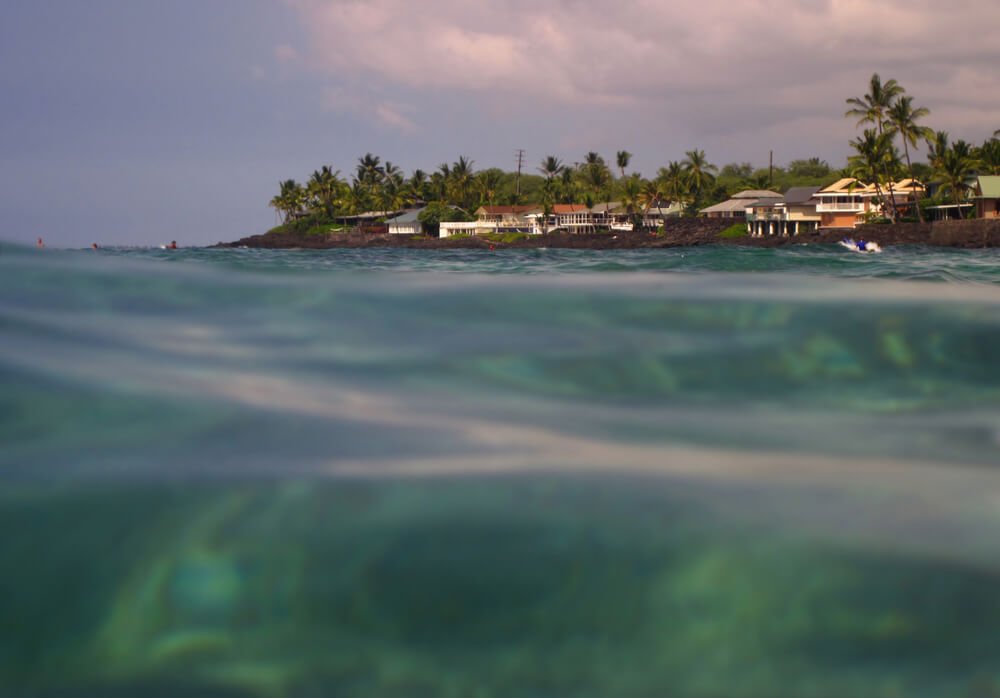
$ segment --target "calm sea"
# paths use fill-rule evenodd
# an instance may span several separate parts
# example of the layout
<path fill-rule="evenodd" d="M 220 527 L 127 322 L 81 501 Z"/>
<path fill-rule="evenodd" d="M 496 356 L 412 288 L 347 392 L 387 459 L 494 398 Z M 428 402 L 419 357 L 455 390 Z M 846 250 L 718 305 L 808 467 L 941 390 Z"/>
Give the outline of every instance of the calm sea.
<path fill-rule="evenodd" d="M 578 697 L 982 697 L 1000 696 L 1000 252 L 897 248 L 872 256 L 824 246 L 777 250 L 726 248 L 630 251 L 186 250 L 35 250 L 0 244 L 0 695 L 10 698 Z"/>

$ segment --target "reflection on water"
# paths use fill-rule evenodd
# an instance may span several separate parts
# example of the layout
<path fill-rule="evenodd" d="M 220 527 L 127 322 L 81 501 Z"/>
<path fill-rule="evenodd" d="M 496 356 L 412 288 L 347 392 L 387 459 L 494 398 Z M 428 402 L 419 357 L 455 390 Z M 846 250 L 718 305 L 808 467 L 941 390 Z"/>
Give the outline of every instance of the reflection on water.
<path fill-rule="evenodd" d="M 376 251 L 324 254 L 212 251 L 39 254 L 7 249 L 0 257 L 0 541 L 0 695 L 30 698 L 157 696 L 269 697 L 358 696 L 999 696 L 1000 473 L 1000 296 L 993 268 L 975 257 L 915 250 L 849 262 L 830 250 L 702 250 L 653 254 L 529 253 L 504 257 Z M 866 277 L 935 278 L 936 282 L 872 280 Z M 421 273 L 371 274 L 368 267 Z"/>

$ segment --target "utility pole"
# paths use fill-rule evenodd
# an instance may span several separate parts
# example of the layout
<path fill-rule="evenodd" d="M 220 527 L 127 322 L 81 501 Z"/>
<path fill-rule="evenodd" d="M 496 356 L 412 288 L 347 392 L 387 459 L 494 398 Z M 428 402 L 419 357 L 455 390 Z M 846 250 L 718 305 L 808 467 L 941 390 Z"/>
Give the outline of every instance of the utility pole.
<path fill-rule="evenodd" d="M 769 150 L 769 175 L 768 184 L 769 190 L 772 185 L 773 179 L 773 150 Z"/>
<path fill-rule="evenodd" d="M 516 179 L 515 204 L 520 204 L 520 178 L 525 150 L 521 149 L 516 150 L 517 162 L 517 172 Z"/>

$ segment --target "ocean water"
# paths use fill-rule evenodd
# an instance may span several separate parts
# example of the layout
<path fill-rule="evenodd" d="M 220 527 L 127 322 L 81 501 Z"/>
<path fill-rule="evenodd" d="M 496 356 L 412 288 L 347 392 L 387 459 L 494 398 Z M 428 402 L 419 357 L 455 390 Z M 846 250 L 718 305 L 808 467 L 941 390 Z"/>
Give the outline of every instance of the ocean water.
<path fill-rule="evenodd" d="M 0 243 L 0 696 L 18 698 L 429 696 L 823 697 L 1000 696 L 1000 253 L 898 247 L 870 256 L 824 246 L 771 250 L 727 247 L 637 251 L 189 250 L 35 250 Z"/>

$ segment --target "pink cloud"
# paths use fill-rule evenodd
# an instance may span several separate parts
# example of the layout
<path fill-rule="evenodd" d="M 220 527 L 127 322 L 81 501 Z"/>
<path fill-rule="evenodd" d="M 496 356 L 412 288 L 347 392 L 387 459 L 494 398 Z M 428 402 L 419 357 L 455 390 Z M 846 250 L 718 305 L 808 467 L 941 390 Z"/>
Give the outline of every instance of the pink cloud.
<path fill-rule="evenodd" d="M 920 104 L 952 114 L 993 109 L 1000 114 L 1000 44 L 991 31 L 968 31 L 965 26 L 1000 27 L 1000 3 L 956 0 L 946 7 L 929 0 L 751 0 L 738 3 L 719 0 L 622 0 L 613 7 L 597 0 L 498 0 L 487 4 L 453 0 L 416 4 L 403 0 L 287 0 L 309 35 L 308 59 L 313 68 L 354 89 L 461 92 L 487 100 L 519 100 L 527 110 L 540 103 L 598 107 L 633 105 L 642 108 L 687 111 L 727 109 L 738 123 L 742 104 L 767 101 L 839 117 L 846 97 L 863 94 L 872 71 L 900 80 Z M 691 104 L 691 110 L 675 106 L 679 100 Z"/>

